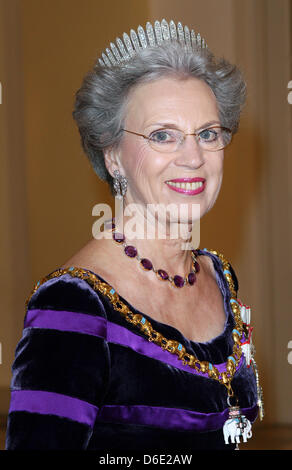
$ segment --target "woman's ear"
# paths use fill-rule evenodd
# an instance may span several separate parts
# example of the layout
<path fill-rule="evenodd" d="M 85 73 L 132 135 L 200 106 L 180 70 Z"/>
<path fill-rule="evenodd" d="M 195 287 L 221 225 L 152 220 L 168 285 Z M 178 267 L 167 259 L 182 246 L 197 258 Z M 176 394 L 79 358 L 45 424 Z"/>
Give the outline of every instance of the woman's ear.
<path fill-rule="evenodd" d="M 103 150 L 104 156 L 105 165 L 108 171 L 113 178 L 114 172 L 114 171 L 119 169 L 119 161 L 117 149 L 114 149 L 113 147 L 109 147 Z"/>

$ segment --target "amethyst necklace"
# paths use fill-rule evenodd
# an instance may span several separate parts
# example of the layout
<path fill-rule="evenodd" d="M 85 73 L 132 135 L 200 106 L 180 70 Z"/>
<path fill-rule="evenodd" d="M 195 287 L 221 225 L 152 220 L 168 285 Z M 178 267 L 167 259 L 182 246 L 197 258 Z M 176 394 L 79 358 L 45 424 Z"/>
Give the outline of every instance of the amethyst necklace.
<path fill-rule="evenodd" d="M 200 271 L 200 267 L 198 262 L 196 258 L 198 254 L 197 250 L 191 250 L 192 262 L 192 267 L 191 271 L 184 277 L 178 275 L 170 276 L 165 270 L 161 269 L 155 269 L 152 263 L 149 259 L 140 257 L 135 247 L 127 244 L 124 234 L 117 232 L 116 233 L 114 221 L 110 220 L 105 223 L 105 228 L 112 231 L 112 237 L 115 242 L 120 245 L 124 247 L 124 252 L 128 257 L 137 259 L 142 269 L 146 271 L 151 271 L 155 272 L 158 278 L 163 281 L 169 281 L 173 287 L 181 288 L 187 285 L 191 286 L 195 284 L 196 280 L 196 274 Z"/>

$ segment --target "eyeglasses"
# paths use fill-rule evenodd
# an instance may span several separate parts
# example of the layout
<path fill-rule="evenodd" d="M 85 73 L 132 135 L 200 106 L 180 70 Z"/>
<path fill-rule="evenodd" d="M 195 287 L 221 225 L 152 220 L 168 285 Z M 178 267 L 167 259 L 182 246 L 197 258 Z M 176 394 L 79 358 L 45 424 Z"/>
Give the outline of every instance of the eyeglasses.
<path fill-rule="evenodd" d="M 216 126 L 212 126 L 194 133 L 187 134 L 177 129 L 172 129 L 164 128 L 151 132 L 149 136 L 124 129 L 121 129 L 125 132 L 142 137 L 147 140 L 152 148 L 157 151 L 166 153 L 171 152 L 175 152 L 184 142 L 187 136 L 195 136 L 195 139 L 201 148 L 208 151 L 217 151 L 223 149 L 231 142 L 232 136 L 232 131 L 226 127 Z"/>

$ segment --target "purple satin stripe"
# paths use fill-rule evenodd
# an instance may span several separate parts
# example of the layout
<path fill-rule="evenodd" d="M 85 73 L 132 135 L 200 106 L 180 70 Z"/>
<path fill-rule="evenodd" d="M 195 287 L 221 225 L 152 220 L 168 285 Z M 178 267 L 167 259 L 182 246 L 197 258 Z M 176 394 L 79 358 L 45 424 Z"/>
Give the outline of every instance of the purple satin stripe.
<path fill-rule="evenodd" d="M 125 327 L 108 321 L 104 318 L 76 312 L 36 309 L 29 309 L 26 314 L 24 325 L 25 328 L 32 327 L 52 329 L 62 331 L 75 332 L 82 333 L 104 338 L 109 342 L 129 347 L 140 354 L 156 359 L 190 373 L 208 378 L 208 374 L 197 371 L 184 364 L 177 356 L 155 344 L 129 330 Z M 220 373 L 226 370 L 226 363 L 214 364 Z M 243 354 L 237 368 L 237 370 L 241 367 L 243 360 Z"/>
<path fill-rule="evenodd" d="M 63 418 L 67 418 L 87 425 L 93 427 L 98 410 L 96 406 L 81 400 L 64 395 L 52 392 L 29 390 L 19 390 L 11 392 L 11 399 L 9 412 L 20 411 L 49 415 L 55 415 Z"/>
<path fill-rule="evenodd" d="M 76 312 L 51 310 L 35 309 L 31 309 L 27 311 L 24 323 L 24 328 L 33 327 L 53 329 L 63 331 L 77 332 L 91 335 L 106 338 L 106 319 L 104 318 Z"/>
<path fill-rule="evenodd" d="M 183 364 L 181 360 L 175 354 L 163 349 L 157 344 L 148 341 L 127 329 L 114 323 L 108 322 L 107 335 L 108 341 L 114 343 L 129 347 L 139 353 L 147 356 L 156 359 L 180 369 L 188 372 L 208 378 L 208 374 L 197 371 L 188 366 Z M 221 364 L 214 364 L 220 373 L 226 370 L 226 362 Z M 237 367 L 237 371 L 241 367 L 243 360 L 243 354 Z"/>
<path fill-rule="evenodd" d="M 224 423 L 228 418 L 229 412 L 228 408 L 222 412 L 212 413 L 203 413 L 180 409 L 137 405 L 132 406 L 114 405 L 106 405 L 101 408 L 96 421 L 113 422 L 117 422 L 130 424 L 147 425 L 171 430 L 200 431 L 198 432 L 214 431 L 223 427 Z M 244 408 L 240 411 L 253 423 L 258 415 L 258 406 L 256 405 L 250 408 Z"/>

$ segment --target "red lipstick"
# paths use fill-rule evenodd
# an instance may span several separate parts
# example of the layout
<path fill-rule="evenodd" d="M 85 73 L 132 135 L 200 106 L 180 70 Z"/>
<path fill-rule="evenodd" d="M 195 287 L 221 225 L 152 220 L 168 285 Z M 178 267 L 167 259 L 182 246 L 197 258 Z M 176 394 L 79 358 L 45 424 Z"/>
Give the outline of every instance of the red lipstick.
<path fill-rule="evenodd" d="M 205 182 L 205 179 L 200 177 L 196 177 L 194 178 L 179 178 L 168 180 L 166 181 L 169 182 L 200 182 Z"/>
<path fill-rule="evenodd" d="M 206 180 L 204 178 L 198 177 L 194 177 L 196 178 L 177 178 L 170 180 L 168 180 L 164 183 L 172 190 L 183 194 L 190 195 L 195 195 L 201 193 L 205 188 L 206 184 Z M 172 184 L 173 183 L 186 183 L 184 184 L 191 183 L 202 183 L 200 186 L 194 189 L 190 187 L 187 188 L 180 185 Z"/>

